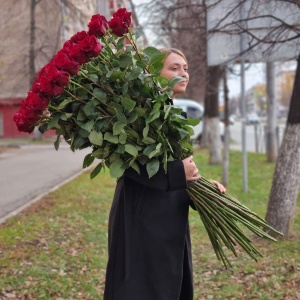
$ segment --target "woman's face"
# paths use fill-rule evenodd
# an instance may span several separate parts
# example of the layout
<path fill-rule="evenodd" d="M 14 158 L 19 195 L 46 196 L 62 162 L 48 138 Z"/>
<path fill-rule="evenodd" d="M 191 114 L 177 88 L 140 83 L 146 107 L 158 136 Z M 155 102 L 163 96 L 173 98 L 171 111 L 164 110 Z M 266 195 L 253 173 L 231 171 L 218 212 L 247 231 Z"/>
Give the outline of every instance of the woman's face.
<path fill-rule="evenodd" d="M 170 80 L 174 77 L 176 76 L 180 76 L 186 79 L 187 80 L 178 83 L 174 86 L 172 90 L 173 92 L 173 97 L 174 97 L 178 94 L 184 93 L 188 84 L 189 78 L 188 70 L 188 66 L 187 63 L 183 57 L 178 54 L 174 53 L 170 53 L 166 58 L 164 62 L 164 66 L 160 74 L 162 76 Z"/>

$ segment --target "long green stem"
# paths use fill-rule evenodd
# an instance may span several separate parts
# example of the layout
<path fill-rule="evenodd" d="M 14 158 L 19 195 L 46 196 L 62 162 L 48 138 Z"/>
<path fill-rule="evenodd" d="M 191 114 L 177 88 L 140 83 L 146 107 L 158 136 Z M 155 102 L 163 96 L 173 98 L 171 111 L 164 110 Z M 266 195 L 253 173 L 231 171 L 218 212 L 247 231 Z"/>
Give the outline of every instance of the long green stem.
<path fill-rule="evenodd" d="M 213 183 L 202 177 L 200 180 L 192 183 L 188 186 L 187 191 L 190 198 L 193 202 L 205 227 L 214 250 L 218 259 L 221 260 L 226 268 L 231 265 L 222 248 L 224 244 L 236 257 L 237 255 L 235 250 L 236 242 L 252 259 L 257 260 L 256 256 L 263 256 L 253 245 L 251 241 L 246 235 L 244 231 L 239 226 L 239 224 L 243 225 L 249 230 L 258 236 L 273 241 L 277 241 L 261 229 L 261 227 L 270 229 L 279 234 L 279 232 L 270 226 L 260 217 L 245 206 L 227 194 L 223 194 L 219 192 Z"/>

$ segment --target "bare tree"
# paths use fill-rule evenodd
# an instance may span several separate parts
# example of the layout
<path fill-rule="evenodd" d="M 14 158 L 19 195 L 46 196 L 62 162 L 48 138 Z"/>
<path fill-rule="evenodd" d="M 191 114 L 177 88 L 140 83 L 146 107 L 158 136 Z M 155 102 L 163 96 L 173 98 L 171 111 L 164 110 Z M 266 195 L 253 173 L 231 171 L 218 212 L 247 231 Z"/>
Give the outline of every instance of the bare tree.
<path fill-rule="evenodd" d="M 293 220 L 296 208 L 297 199 L 300 183 L 300 56 L 299 56 L 292 97 L 285 131 L 277 162 L 270 195 L 266 217 L 266 222 L 281 232 L 288 237 L 292 230 Z"/>
<path fill-rule="evenodd" d="M 247 46 L 244 50 L 244 53 L 240 53 L 238 43 L 236 52 L 227 57 L 225 63 L 236 61 L 243 54 L 250 61 L 257 61 L 258 57 L 262 57 L 260 61 L 270 62 L 276 60 L 276 56 L 282 59 L 292 59 L 291 53 L 294 53 L 295 59 L 299 54 L 295 50 L 299 48 L 300 40 L 300 28 L 298 22 L 300 15 L 300 5 L 299 1 L 293 0 L 255 0 L 251 1 L 247 0 L 237 1 L 226 1 L 228 10 L 221 17 L 217 19 L 211 31 L 226 34 L 228 38 L 228 43 L 235 43 L 241 33 L 247 33 Z M 286 236 L 291 232 L 293 218 L 295 211 L 300 182 L 300 80 L 300 59 L 298 56 L 298 64 L 285 132 L 278 158 L 269 199 L 269 203 L 266 218 L 267 222 Z M 251 30 L 243 24 L 257 25 L 261 21 L 262 24 L 273 24 L 266 30 L 261 30 L 257 29 Z M 226 4 L 224 0 L 209 0 L 212 9 L 216 8 L 220 3 Z M 247 7 L 244 19 L 240 18 L 240 12 L 243 5 Z M 282 11 L 287 12 L 285 16 L 281 16 Z"/>
<path fill-rule="evenodd" d="M 184 97 L 193 99 L 200 103 L 204 103 L 206 82 L 206 59 L 205 61 L 206 45 L 205 14 L 201 1 L 185 0 L 172 0 L 164 1 L 154 0 L 146 4 L 142 4 L 136 8 L 141 20 L 146 20 L 143 26 L 146 31 L 150 32 L 150 39 L 155 46 L 160 47 L 171 47 L 178 48 L 184 52 L 187 58 L 189 64 L 190 82 L 186 93 Z"/>

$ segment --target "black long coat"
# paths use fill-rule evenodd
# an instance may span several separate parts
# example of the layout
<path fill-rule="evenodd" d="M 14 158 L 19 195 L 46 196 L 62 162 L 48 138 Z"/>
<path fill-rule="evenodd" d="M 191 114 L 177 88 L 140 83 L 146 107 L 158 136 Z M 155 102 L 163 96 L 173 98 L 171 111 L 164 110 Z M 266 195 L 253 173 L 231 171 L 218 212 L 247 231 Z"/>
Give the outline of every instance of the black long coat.
<path fill-rule="evenodd" d="M 184 169 L 182 161 L 169 162 L 167 175 L 161 168 L 156 175 L 149 179 L 145 169 L 141 169 L 140 175 L 134 170 L 127 170 L 124 176 L 118 181 L 110 214 L 109 225 L 109 258 L 107 267 L 104 300 L 193 300 L 192 266 L 190 238 L 189 234 L 188 215 L 190 201 L 185 190 L 186 184 Z"/>

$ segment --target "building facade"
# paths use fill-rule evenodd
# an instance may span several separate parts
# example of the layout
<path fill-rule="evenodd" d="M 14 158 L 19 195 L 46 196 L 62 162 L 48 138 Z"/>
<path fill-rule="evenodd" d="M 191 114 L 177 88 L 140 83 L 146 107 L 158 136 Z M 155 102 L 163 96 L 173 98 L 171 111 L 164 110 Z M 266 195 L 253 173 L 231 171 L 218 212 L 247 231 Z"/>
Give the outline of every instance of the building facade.
<path fill-rule="evenodd" d="M 87 30 L 87 25 L 92 15 L 98 13 L 103 15 L 110 19 L 114 11 L 121 7 L 125 7 L 128 11 L 132 10 L 131 1 L 111 0 L 41 0 L 38 4 L 32 5 L 37 2 L 33 0 L 2 0 L 0 14 L 0 36 L 2 43 L 0 50 L 0 138 L 10 138 L 28 136 L 27 132 L 26 134 L 18 131 L 13 121 L 13 114 L 18 111 L 21 102 L 26 96 L 31 85 L 30 80 L 30 54 L 34 53 L 34 71 L 36 75 L 42 67 L 50 61 L 50 60 L 61 47 L 63 43 L 75 33 L 82 30 Z"/>

